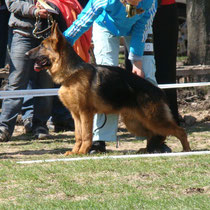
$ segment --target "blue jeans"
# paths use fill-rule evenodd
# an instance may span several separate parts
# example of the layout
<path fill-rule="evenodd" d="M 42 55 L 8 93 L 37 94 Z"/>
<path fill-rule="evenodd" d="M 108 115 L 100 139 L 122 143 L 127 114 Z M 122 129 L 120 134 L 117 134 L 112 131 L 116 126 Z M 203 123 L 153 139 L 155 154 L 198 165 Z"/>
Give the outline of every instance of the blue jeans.
<path fill-rule="evenodd" d="M 52 115 L 52 121 L 55 125 L 56 123 L 61 124 L 66 122 L 64 121 L 69 121 L 67 120 L 72 119 L 72 117 L 68 109 L 63 105 L 58 96 L 54 96 L 53 98 Z M 55 83 L 54 87 L 56 88 L 60 88 L 60 85 L 56 85 Z"/>
<path fill-rule="evenodd" d="M 94 22 L 93 29 L 94 54 L 95 55 L 96 63 L 98 64 L 114 66 L 118 66 L 119 51 L 120 41 L 120 37 L 115 36 L 110 33 L 107 29 L 102 27 L 95 23 Z M 112 114 L 108 114 L 105 121 L 105 114 L 96 114 L 94 118 L 93 127 L 93 141 L 116 141 L 117 137 L 116 133 L 118 128 L 118 115 Z M 154 84 L 157 84 L 155 77 L 155 72 L 156 70 L 155 65 L 154 56 L 143 56 L 142 62 L 144 74 L 145 74 L 145 78 Z M 128 50 L 129 49 L 130 37 L 124 37 L 125 42 Z M 102 126 L 104 124 L 103 128 L 97 129 Z"/>
<path fill-rule="evenodd" d="M 33 118 L 34 110 L 33 106 L 34 104 L 34 97 L 32 96 L 25 96 L 23 100 L 22 109 L 21 108 L 22 120 L 24 121 L 28 119 L 32 119 Z M 29 80 L 27 87 L 28 90 L 33 89 L 33 81 L 31 80 Z"/>
<path fill-rule="evenodd" d="M 30 79 L 33 84 L 33 88 L 48 88 L 53 87 L 53 83 L 51 79 L 49 74 L 45 71 L 35 72 L 33 68 L 34 64 L 34 61 L 28 58 L 25 54 L 27 51 L 39 45 L 41 41 L 31 37 L 26 37 L 16 33 L 12 36 L 11 51 L 10 72 L 9 74 L 8 83 L 5 90 L 21 90 L 26 89 Z M 6 129 L 12 136 L 16 122 L 17 116 L 21 112 L 21 108 L 23 103 L 23 98 L 11 98 L 3 100 L 2 108 L 2 112 L 0 116 L 0 129 L 2 130 Z M 34 104 L 34 108 L 33 123 L 34 126 L 45 125 L 50 116 L 51 112 L 52 101 L 52 97 L 33 97 Z"/>

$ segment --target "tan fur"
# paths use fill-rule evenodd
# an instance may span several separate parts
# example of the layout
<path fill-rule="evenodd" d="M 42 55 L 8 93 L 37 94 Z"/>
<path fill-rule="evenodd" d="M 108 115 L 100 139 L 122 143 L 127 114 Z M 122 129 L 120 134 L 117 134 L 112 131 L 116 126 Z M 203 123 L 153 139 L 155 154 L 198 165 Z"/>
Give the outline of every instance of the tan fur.
<path fill-rule="evenodd" d="M 49 55 L 52 64 L 49 68 L 49 71 L 52 77 L 55 82 L 61 84 L 61 87 L 59 91 L 59 97 L 62 102 L 72 114 L 75 122 L 75 138 L 76 142 L 72 151 L 66 152 L 66 155 L 75 154 L 87 154 L 92 144 L 92 140 L 93 118 L 95 113 L 107 113 L 105 114 L 113 113 L 120 114 L 129 131 L 134 134 L 140 136 L 146 136 L 149 142 L 154 135 L 164 135 L 162 136 L 174 135 L 180 140 L 185 151 L 191 151 L 187 140 L 187 136 L 184 130 L 178 126 L 176 124 L 173 119 L 168 106 L 161 100 L 157 103 L 151 103 L 146 107 L 126 108 L 116 109 L 105 101 L 91 86 L 93 84 L 92 77 L 92 72 L 85 68 L 86 63 L 82 63 L 82 70 L 79 64 L 75 64 L 73 70 L 68 66 L 69 62 L 74 62 L 74 60 L 69 60 L 67 49 L 66 39 L 61 35 L 56 26 L 55 25 L 51 36 L 43 41 L 44 48 L 34 48 L 31 52 L 37 51 L 42 55 Z M 160 115 L 162 119 L 158 119 Z"/>

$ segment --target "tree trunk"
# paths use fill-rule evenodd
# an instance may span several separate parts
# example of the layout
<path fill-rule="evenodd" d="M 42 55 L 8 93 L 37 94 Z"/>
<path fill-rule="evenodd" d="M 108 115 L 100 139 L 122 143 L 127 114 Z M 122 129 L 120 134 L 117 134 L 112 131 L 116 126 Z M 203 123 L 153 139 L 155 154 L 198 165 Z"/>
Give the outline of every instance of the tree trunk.
<path fill-rule="evenodd" d="M 189 64 L 195 65 L 202 64 L 206 65 L 210 65 L 210 0 L 187 0 L 187 18 L 188 40 L 188 58 Z"/>

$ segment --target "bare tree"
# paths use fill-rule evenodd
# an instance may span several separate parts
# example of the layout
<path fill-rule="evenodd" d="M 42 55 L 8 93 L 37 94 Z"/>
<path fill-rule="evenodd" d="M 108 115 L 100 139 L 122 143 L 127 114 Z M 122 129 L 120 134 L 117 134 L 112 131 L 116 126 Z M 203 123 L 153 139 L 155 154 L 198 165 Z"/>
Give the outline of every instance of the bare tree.
<path fill-rule="evenodd" d="M 189 64 L 196 65 L 201 64 L 210 65 L 210 0 L 187 0 L 187 16 L 188 38 L 188 54 Z"/>

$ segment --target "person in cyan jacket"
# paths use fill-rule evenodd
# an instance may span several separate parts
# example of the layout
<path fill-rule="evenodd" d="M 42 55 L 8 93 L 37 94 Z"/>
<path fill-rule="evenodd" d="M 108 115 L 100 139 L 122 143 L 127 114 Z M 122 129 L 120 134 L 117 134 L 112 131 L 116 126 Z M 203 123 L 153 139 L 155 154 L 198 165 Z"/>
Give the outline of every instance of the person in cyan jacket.
<path fill-rule="evenodd" d="M 156 10 L 157 4 L 156 0 L 129 0 L 125 1 L 115 0 L 89 0 L 86 6 L 76 20 L 64 33 L 64 35 L 69 42 L 73 45 L 76 40 L 87 30 L 93 25 L 93 34 L 94 52 L 97 64 L 118 66 L 118 61 L 120 41 L 120 37 L 123 36 L 125 40 L 129 53 L 129 58 L 132 62 L 133 66 L 132 72 L 150 81 L 154 84 L 156 84 L 155 75 L 155 67 L 150 69 L 142 68 L 142 64 L 143 54 L 148 32 L 150 30 Z M 89 153 L 100 152 L 105 152 L 106 150 L 104 141 L 115 141 L 117 137 L 116 136 L 118 125 L 118 115 L 108 115 L 105 121 L 105 114 L 97 114 L 94 119 L 93 138 L 93 145 Z M 141 12 L 131 17 L 127 17 L 125 4 L 130 3 L 136 6 Z"/>

